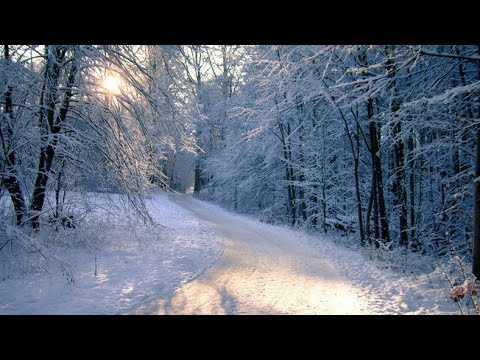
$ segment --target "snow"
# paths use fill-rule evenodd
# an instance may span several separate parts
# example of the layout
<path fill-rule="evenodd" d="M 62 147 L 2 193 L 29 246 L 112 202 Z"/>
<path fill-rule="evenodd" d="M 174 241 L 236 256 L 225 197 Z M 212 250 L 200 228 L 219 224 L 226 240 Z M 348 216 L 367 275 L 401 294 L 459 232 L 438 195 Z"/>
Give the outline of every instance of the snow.
<path fill-rule="evenodd" d="M 310 234 L 286 227 L 268 225 L 244 216 L 231 214 L 214 205 L 190 197 L 177 197 L 175 201 L 198 216 L 224 237 L 225 249 L 223 257 L 201 277 L 175 292 L 171 298 L 144 303 L 135 313 L 140 314 L 449 314 L 458 313 L 458 306 L 450 299 L 439 274 L 408 275 L 388 269 L 380 269 L 388 264 L 377 259 L 368 260 L 368 253 L 359 249 L 349 249 L 328 238 Z"/>
<path fill-rule="evenodd" d="M 97 229 L 102 238 L 97 255 L 98 276 L 94 275 L 95 263 L 94 254 L 83 249 L 71 249 L 63 253 L 64 259 L 74 267 L 75 285 L 67 284 L 65 278 L 55 274 L 18 274 L 0 279 L 0 314 L 459 314 L 458 305 L 449 298 L 448 283 L 439 269 L 428 270 L 428 266 L 400 266 L 401 255 L 395 260 L 381 258 L 381 252 L 359 247 L 349 248 L 339 243 L 340 239 L 301 231 L 284 226 L 273 226 L 242 215 L 232 214 L 214 205 L 186 196 L 158 193 L 146 201 L 156 226 L 147 226 L 121 215 L 109 216 L 99 197 L 95 197 Z M 114 204 L 121 200 L 119 195 L 111 195 Z M 429 259 L 418 257 L 419 264 Z M 403 273 L 402 268 L 408 268 L 411 273 Z M 405 256 L 404 262 L 413 261 Z M 384 256 L 394 256 L 386 252 Z"/>
<path fill-rule="evenodd" d="M 299 238 L 303 238 L 321 254 L 331 259 L 336 266 L 352 285 L 362 289 L 364 299 L 371 314 L 393 314 L 416 315 L 459 314 L 458 305 L 449 298 L 449 284 L 441 268 L 432 269 L 422 264 L 432 260 L 426 256 L 418 256 L 415 260 L 415 255 L 397 255 L 397 259 L 382 258 L 382 253 L 377 250 L 366 249 L 359 246 L 352 249 L 347 248 L 334 242 L 332 238 L 320 238 L 305 234 L 299 234 Z M 400 261 L 409 262 L 408 266 L 402 266 Z M 408 273 L 403 272 L 405 268 L 409 269 Z"/>
<path fill-rule="evenodd" d="M 295 237 L 282 235 L 283 229 L 254 221 L 242 216 L 231 214 L 189 197 L 176 197 L 175 201 L 192 212 L 211 226 L 223 237 L 225 244 L 224 256 L 215 265 L 201 277 L 175 292 L 171 298 L 163 298 L 144 305 L 137 310 L 136 314 L 356 314 L 364 312 L 356 290 L 343 281 L 329 259 L 317 256 L 306 244 L 296 241 Z"/>
<path fill-rule="evenodd" d="M 101 236 L 101 249 L 96 252 L 98 276 L 94 276 L 95 266 L 95 255 L 83 249 L 70 249 L 63 252 L 63 258 L 72 265 L 74 271 L 75 285 L 67 284 L 65 278 L 58 274 L 21 274 L 0 278 L 0 314 L 111 314 L 124 313 L 136 308 L 151 298 L 166 296 L 185 283 L 190 281 L 210 267 L 223 251 L 223 244 L 214 231 L 187 212 L 170 201 L 165 193 L 158 193 L 147 200 L 147 206 L 154 221 L 158 225 L 148 227 L 140 222 L 127 219 L 125 215 L 109 216 L 105 208 L 113 203 L 104 200 L 105 196 L 90 196 L 95 206 L 96 229 L 90 229 L 92 234 L 98 232 Z M 117 204 L 123 199 L 118 195 L 110 195 L 111 200 Z"/>

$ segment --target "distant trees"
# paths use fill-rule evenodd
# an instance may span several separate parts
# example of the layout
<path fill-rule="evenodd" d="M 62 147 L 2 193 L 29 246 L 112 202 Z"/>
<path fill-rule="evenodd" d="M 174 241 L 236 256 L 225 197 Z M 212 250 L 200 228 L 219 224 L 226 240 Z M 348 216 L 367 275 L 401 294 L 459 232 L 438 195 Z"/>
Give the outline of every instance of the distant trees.
<path fill-rule="evenodd" d="M 469 253 L 480 231 L 474 195 L 479 190 L 475 165 L 477 156 L 473 150 L 477 140 L 479 82 L 478 51 L 477 46 L 363 46 L 259 46 L 245 48 L 246 63 L 236 92 L 230 100 L 222 127 L 224 135 L 216 153 L 204 154 L 209 174 L 207 197 L 240 212 L 258 214 L 266 221 L 318 228 L 326 233 L 331 228 L 356 235 L 362 244 L 370 243 L 389 248 L 400 246 L 407 249 L 443 255 Z M 478 246 L 475 246 L 474 264 L 478 267 Z M 219 114 L 211 114 L 218 122 Z"/>

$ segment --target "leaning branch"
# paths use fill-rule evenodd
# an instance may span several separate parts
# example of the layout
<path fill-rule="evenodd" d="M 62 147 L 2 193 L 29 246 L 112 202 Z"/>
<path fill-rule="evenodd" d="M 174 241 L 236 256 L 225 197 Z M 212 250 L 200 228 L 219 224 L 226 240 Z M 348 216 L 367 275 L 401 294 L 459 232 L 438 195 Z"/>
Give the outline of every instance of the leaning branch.
<path fill-rule="evenodd" d="M 425 50 L 419 50 L 419 54 L 422 55 L 451 58 L 458 59 L 468 61 L 480 62 L 480 57 L 459 55 L 447 53 L 440 53 L 432 52 Z"/>

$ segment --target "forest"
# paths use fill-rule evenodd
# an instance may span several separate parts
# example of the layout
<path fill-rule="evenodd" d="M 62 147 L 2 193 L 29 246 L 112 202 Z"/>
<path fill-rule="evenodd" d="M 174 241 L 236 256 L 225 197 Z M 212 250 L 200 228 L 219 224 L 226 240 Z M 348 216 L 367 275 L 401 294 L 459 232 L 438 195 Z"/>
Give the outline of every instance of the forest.
<path fill-rule="evenodd" d="M 192 193 L 195 198 L 212 202 L 232 212 L 249 215 L 269 224 L 284 225 L 324 235 L 335 234 L 353 244 L 383 252 L 413 253 L 445 262 L 453 262 L 463 269 L 464 278 L 480 278 L 480 46 L 474 45 L 89 45 L 2 45 L 0 68 L 0 260 L 11 265 L 35 256 L 55 262 L 69 277 L 68 265 L 52 251 L 51 237 L 62 228 L 79 228 L 90 211 L 85 201 L 92 193 L 125 195 L 131 216 L 148 223 L 151 219 L 144 200 L 156 188 L 178 193 Z"/>

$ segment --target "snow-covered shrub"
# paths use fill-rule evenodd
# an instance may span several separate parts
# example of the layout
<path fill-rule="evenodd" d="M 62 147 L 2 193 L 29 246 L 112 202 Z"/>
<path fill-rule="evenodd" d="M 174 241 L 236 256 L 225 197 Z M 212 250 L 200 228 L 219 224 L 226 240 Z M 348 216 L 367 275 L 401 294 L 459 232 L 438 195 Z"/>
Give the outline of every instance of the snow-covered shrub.
<path fill-rule="evenodd" d="M 74 276 L 70 265 L 55 255 L 54 247 L 43 240 L 45 234 L 30 234 L 24 229 L 18 228 L 7 223 L 4 219 L 0 219 L 0 239 L 2 239 L 0 245 L 0 279 L 5 279 L 15 273 L 23 274 L 28 273 L 60 271 L 69 283 L 74 283 Z"/>

